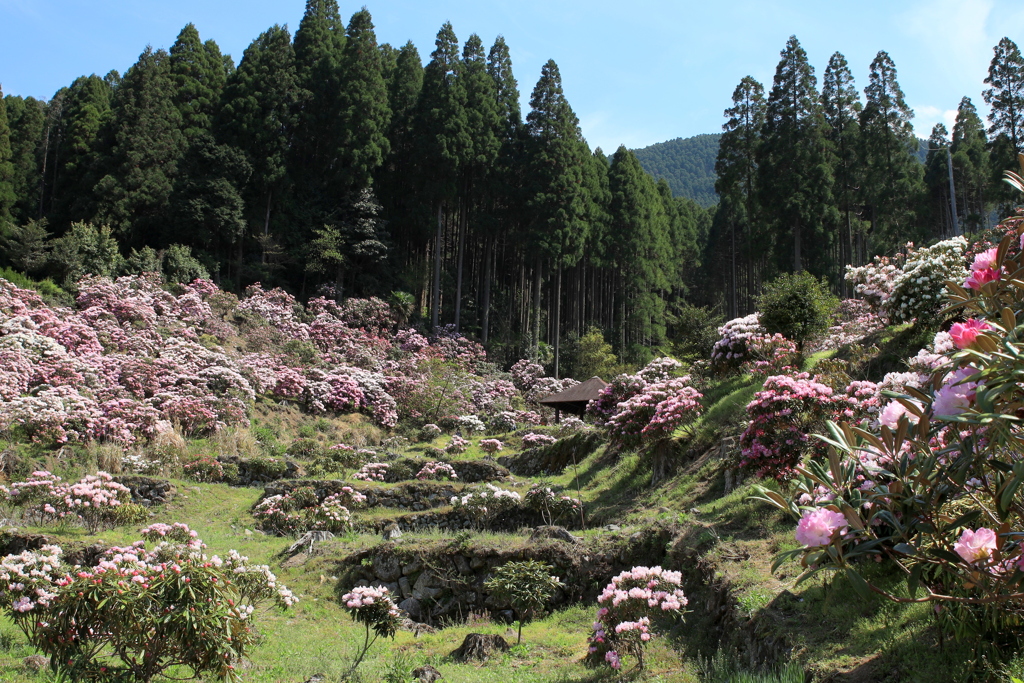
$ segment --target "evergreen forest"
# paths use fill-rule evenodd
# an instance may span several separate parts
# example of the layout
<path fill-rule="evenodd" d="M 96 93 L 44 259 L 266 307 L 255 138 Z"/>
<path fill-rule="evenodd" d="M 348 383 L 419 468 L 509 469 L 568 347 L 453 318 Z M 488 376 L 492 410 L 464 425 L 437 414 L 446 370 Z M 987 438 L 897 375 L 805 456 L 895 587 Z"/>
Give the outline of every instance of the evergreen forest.
<path fill-rule="evenodd" d="M 84 273 L 111 275 L 158 270 L 181 282 L 202 275 L 237 293 L 253 282 L 282 287 L 301 299 L 377 296 L 404 307 L 430 330 L 446 324 L 479 340 L 500 363 L 526 356 L 544 361 L 558 375 L 575 372 L 571 352 L 591 329 L 600 331 L 621 358 L 638 363 L 687 342 L 680 335 L 694 315 L 750 313 L 763 285 L 780 273 L 807 270 L 845 296 L 844 267 L 958 233 L 979 231 L 1011 202 L 999 179 L 1021 149 L 1024 67 L 1018 46 L 1007 37 L 996 46 L 981 96 L 993 112 L 983 122 L 969 94 L 963 97 L 952 132 L 939 125 L 931 132 L 923 165 L 895 65 L 884 50 L 873 61 L 862 93 L 842 53 L 832 55 L 819 80 L 796 36 L 786 42 L 771 85 L 746 77 L 736 86 L 721 134 L 671 141 L 636 151 L 590 149 L 564 93 L 557 63 L 545 63 L 523 113 L 508 46 L 500 35 L 488 47 L 476 33 L 460 42 L 452 25 L 443 25 L 428 56 L 412 45 L 377 44 L 370 12 L 363 8 L 344 23 L 335 0 L 310 0 L 296 32 L 274 25 L 255 39 L 236 63 L 189 23 L 167 51 L 146 48 L 126 74 L 84 75 L 46 100 L 8 95 L 0 109 L 0 252 L 3 266 L 71 290 Z"/>

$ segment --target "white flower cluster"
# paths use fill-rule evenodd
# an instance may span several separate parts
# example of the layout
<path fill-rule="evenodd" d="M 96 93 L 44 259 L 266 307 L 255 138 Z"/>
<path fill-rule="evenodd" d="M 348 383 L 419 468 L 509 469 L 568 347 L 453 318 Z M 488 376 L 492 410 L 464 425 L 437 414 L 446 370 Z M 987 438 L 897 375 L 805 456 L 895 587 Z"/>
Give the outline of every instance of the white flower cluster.
<path fill-rule="evenodd" d="M 716 365 L 725 364 L 738 366 L 747 357 L 747 341 L 754 336 L 764 333 L 764 328 L 760 325 L 758 312 L 747 316 L 730 320 L 718 329 L 720 338 L 713 347 L 711 357 L 712 362 Z"/>
<path fill-rule="evenodd" d="M 946 293 L 945 282 L 950 280 L 960 282 L 967 276 L 965 257 L 968 242 L 962 235 L 925 248 L 915 249 L 908 244 L 908 255 L 900 273 L 893 282 L 892 292 L 882 306 L 892 322 L 905 322 L 917 318 L 934 317 L 942 307 Z"/>

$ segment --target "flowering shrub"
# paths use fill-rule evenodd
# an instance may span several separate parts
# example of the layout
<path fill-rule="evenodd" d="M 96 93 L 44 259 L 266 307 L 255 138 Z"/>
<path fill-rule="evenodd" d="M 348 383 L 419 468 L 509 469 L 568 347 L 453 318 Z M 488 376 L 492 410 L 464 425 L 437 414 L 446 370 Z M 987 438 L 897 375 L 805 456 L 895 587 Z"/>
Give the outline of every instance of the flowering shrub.
<path fill-rule="evenodd" d="M 515 430 L 517 425 L 517 417 L 515 411 L 502 411 L 492 414 L 488 422 L 488 427 L 491 433 L 498 433 L 503 434 Z"/>
<path fill-rule="evenodd" d="M 235 668 L 261 639 L 253 624 L 256 607 L 271 600 L 286 608 L 298 600 L 264 565 L 254 565 L 233 550 L 224 558 L 203 554 L 203 544 L 186 525 L 155 525 L 141 531 L 144 537 L 158 542 L 148 551 L 143 541 L 106 550 L 95 567 L 71 567 L 63 563 L 60 547 L 52 546 L 5 557 L 0 564 L 0 579 L 8 589 L 0 593 L 0 603 L 34 646 L 47 655 L 61 674 L 72 680 L 108 680 L 148 681 L 173 668 L 196 677 L 208 673 L 219 679 L 237 680 Z"/>
<path fill-rule="evenodd" d="M 482 450 L 489 455 L 492 455 L 502 450 L 504 445 L 499 439 L 484 439 L 479 442 L 479 444 Z"/>
<path fill-rule="evenodd" d="M 846 266 L 845 280 L 855 285 L 855 291 L 871 308 L 876 313 L 880 312 L 884 304 L 892 294 L 896 280 L 901 273 L 902 267 L 906 255 L 900 254 L 895 257 L 879 256 L 874 257 L 872 263 L 862 266 Z"/>
<path fill-rule="evenodd" d="M 388 463 L 372 462 L 363 466 L 359 471 L 352 475 L 353 479 L 368 481 L 379 481 L 383 482 L 387 473 L 389 467 Z"/>
<path fill-rule="evenodd" d="M 748 341 L 752 336 L 763 334 L 764 330 L 759 321 L 759 316 L 756 312 L 747 316 L 730 320 L 718 329 L 719 339 L 713 347 L 711 356 L 712 364 L 721 371 L 737 370 L 747 358 L 748 351 L 747 346 Z"/>
<path fill-rule="evenodd" d="M 466 415 L 458 418 L 458 425 L 462 428 L 470 432 L 483 431 L 487 428 L 481 419 L 475 415 Z"/>
<path fill-rule="evenodd" d="M 942 307 L 946 289 L 945 284 L 946 280 L 961 281 L 965 273 L 964 263 L 967 241 L 961 236 L 940 242 L 929 248 L 914 249 L 912 245 L 908 245 L 908 255 L 900 273 L 894 280 L 892 292 L 884 303 L 884 309 L 891 321 L 902 322 L 917 318 L 935 317 Z"/>
<path fill-rule="evenodd" d="M 260 522 L 263 529 L 278 534 L 292 534 L 315 530 L 335 532 L 343 531 L 349 527 L 351 519 L 350 513 L 344 502 L 364 502 L 366 497 L 352 489 L 331 495 L 320 502 L 313 487 L 301 487 L 288 493 L 269 496 L 258 503 L 251 514 Z"/>
<path fill-rule="evenodd" d="M 1017 461 L 1024 442 L 1017 422 L 1024 391 L 1016 378 L 1021 370 L 1020 312 L 1024 307 L 1024 291 L 1018 277 L 1002 276 L 1020 272 L 1024 257 L 1008 255 L 1011 243 L 1020 240 L 1024 228 L 1014 223 L 994 255 L 983 251 L 973 265 L 974 287 L 949 286 L 948 303 L 962 309 L 967 319 L 947 340 L 938 338 L 933 346 L 944 351 L 925 382 L 889 402 L 883 409 L 877 427 L 857 430 L 847 423 L 829 425 L 829 462 L 812 461 L 797 469 L 791 500 L 762 489 L 763 499 L 793 514 L 799 521 L 797 532 L 802 548 L 780 555 L 778 562 L 798 557 L 804 569 L 801 580 L 825 570 L 844 572 L 858 590 L 902 602 L 933 602 L 940 627 L 958 638 L 969 639 L 993 657 L 1019 647 L 1018 610 L 1024 599 L 1024 551 L 1018 531 L 1024 524 L 1024 504 L 1021 495 L 1024 473 Z M 881 556 L 897 562 L 907 578 L 907 597 L 865 580 L 856 562 Z"/>
<path fill-rule="evenodd" d="M 93 475 L 89 475 L 74 483 L 61 483 L 61 478 L 46 471 L 35 471 L 27 481 L 13 483 L 7 493 L 7 500 L 13 506 L 22 510 L 22 514 L 37 523 L 66 519 L 79 520 L 92 533 L 126 524 L 136 523 L 146 516 L 145 509 L 131 502 L 131 493 L 127 487 L 114 481 L 110 474 L 100 471 Z"/>
<path fill-rule="evenodd" d="M 579 518 L 583 503 L 578 499 L 556 493 L 551 487 L 540 484 L 533 484 L 524 497 L 524 501 L 527 507 L 538 512 L 545 524 L 550 525 L 563 518 L 573 520 Z"/>
<path fill-rule="evenodd" d="M 808 435 L 816 428 L 822 428 L 827 421 L 844 417 L 853 417 L 854 402 L 850 397 L 836 393 L 833 389 L 812 379 L 808 372 L 790 376 L 784 375 L 768 377 L 763 388 L 746 407 L 751 422 L 741 436 L 742 466 L 755 471 L 758 476 L 787 479 L 805 455 L 825 456 L 824 443 Z"/>
<path fill-rule="evenodd" d="M 222 463 L 214 458 L 201 456 L 191 461 L 186 463 L 182 467 L 184 478 L 197 482 L 204 483 L 213 483 L 223 481 L 225 476 L 225 469 Z"/>
<path fill-rule="evenodd" d="M 639 566 L 618 574 L 597 598 L 599 607 L 593 633 L 590 639 L 589 660 L 594 663 L 604 662 L 614 669 L 621 669 L 623 654 L 635 657 L 639 669 L 644 669 L 644 651 L 652 636 L 652 617 L 655 621 L 661 616 L 679 616 L 688 602 L 681 588 L 682 578 L 680 572 L 666 570 L 658 566 L 650 568 Z"/>
<path fill-rule="evenodd" d="M 432 461 L 425 464 L 415 477 L 421 480 L 456 480 L 458 477 L 455 471 L 449 463 Z"/>
<path fill-rule="evenodd" d="M 401 613 L 395 604 L 387 587 L 356 587 L 342 596 L 341 601 L 355 621 L 364 625 L 365 629 L 364 643 L 354 663 L 345 678 L 349 678 L 359 665 L 372 645 L 381 637 L 393 639 L 401 622 Z M 372 640 L 370 636 L 371 629 L 374 633 Z"/>
<path fill-rule="evenodd" d="M 689 385 L 689 376 L 662 380 L 646 385 L 643 390 L 620 404 L 607 423 L 611 441 L 627 447 L 639 445 L 643 440 L 656 440 L 670 437 L 677 427 L 697 417 L 700 412 L 699 400 L 703 395 Z"/>
<path fill-rule="evenodd" d="M 431 441 L 435 438 L 441 435 L 442 431 L 440 427 L 436 424 L 428 423 L 421 428 L 420 439 L 422 441 Z"/>
<path fill-rule="evenodd" d="M 747 340 L 747 351 L 748 359 L 742 363 L 741 369 L 745 372 L 764 377 L 791 372 L 799 362 L 799 351 L 796 343 L 777 333 L 773 335 L 761 334 L 754 335 Z"/>
<path fill-rule="evenodd" d="M 546 434 L 529 432 L 522 437 L 523 446 L 528 449 L 537 448 L 550 445 L 556 442 L 557 438 Z"/>
<path fill-rule="evenodd" d="M 470 445 L 470 442 L 456 434 L 451 437 L 451 439 L 444 450 L 447 453 L 455 455 L 464 453 Z"/>
<path fill-rule="evenodd" d="M 488 483 L 485 490 L 479 490 L 450 498 L 450 503 L 456 511 L 464 511 L 469 513 L 475 518 L 498 517 L 514 511 L 519 508 L 522 498 L 518 492 L 502 489 L 492 484 Z"/>

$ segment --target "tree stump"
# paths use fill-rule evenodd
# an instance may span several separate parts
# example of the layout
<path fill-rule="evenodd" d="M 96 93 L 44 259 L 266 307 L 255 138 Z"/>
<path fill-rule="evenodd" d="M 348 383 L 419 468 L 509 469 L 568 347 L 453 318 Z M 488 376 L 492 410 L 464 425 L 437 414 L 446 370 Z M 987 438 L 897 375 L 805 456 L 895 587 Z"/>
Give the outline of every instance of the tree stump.
<path fill-rule="evenodd" d="M 492 654 L 496 652 L 505 653 L 511 648 L 501 635 L 469 633 L 465 638 L 461 646 L 450 654 L 452 658 L 460 662 L 466 662 L 473 659 L 484 661 Z"/>

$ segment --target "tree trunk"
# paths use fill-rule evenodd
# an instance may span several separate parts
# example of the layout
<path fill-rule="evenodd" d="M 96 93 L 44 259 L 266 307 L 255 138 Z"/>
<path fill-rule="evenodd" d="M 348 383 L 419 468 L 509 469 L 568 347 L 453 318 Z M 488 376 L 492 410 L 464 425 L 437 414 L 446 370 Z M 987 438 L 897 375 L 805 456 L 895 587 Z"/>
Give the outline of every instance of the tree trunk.
<path fill-rule="evenodd" d="M 494 236 L 488 235 L 486 239 L 485 256 L 485 268 L 484 273 L 482 325 L 481 335 L 482 343 L 486 346 L 489 336 L 489 326 L 491 295 L 491 281 L 493 277 L 492 265 L 493 261 Z"/>
<path fill-rule="evenodd" d="M 443 233 L 443 203 L 439 202 L 437 209 L 437 231 L 434 246 L 434 265 L 431 302 L 431 329 L 435 331 L 438 329 L 440 301 L 439 303 L 440 293 L 441 252 Z"/>
<path fill-rule="evenodd" d="M 468 218 L 468 207 L 465 201 L 460 202 L 460 215 L 458 227 L 457 274 L 455 304 L 455 317 L 454 321 L 456 331 L 459 331 L 461 322 L 462 289 L 463 277 L 463 265 Z"/>
<path fill-rule="evenodd" d="M 559 379 L 559 355 L 560 349 L 561 293 L 562 267 L 560 262 L 556 270 L 556 275 L 554 297 L 554 324 L 553 328 L 554 334 L 554 371 L 553 375 L 555 379 Z"/>
<path fill-rule="evenodd" d="M 531 359 L 536 363 L 539 359 L 539 347 L 540 331 L 541 309 L 541 281 L 542 261 L 539 253 L 536 258 L 534 276 L 533 318 L 531 348 Z"/>

